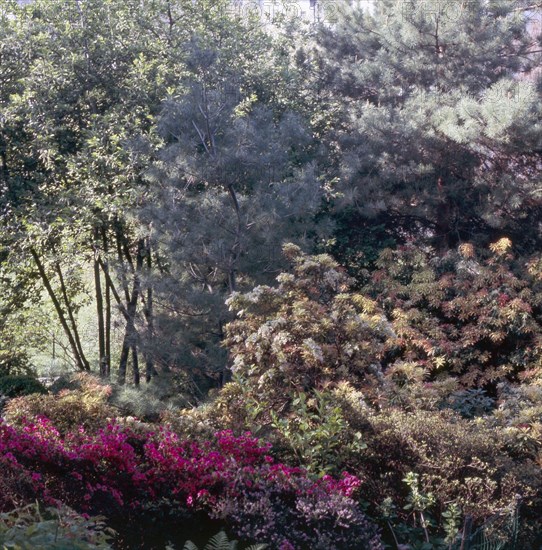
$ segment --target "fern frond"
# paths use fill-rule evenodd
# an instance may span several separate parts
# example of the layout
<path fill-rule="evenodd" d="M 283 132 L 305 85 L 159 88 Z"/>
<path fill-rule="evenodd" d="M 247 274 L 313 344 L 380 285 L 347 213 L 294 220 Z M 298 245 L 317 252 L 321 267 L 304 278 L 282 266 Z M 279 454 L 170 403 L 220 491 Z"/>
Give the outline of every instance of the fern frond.
<path fill-rule="evenodd" d="M 237 546 L 237 541 L 229 541 L 228 537 L 224 531 L 220 531 L 220 532 L 213 536 L 209 541 L 203 550 L 236 550 Z"/>
<path fill-rule="evenodd" d="M 203 550 L 237 550 L 237 540 L 230 541 L 224 531 L 221 531 L 212 537 L 205 546 Z M 245 550 L 267 550 L 267 544 L 256 544 L 249 547 Z M 198 547 L 190 541 L 187 541 L 182 550 L 198 550 Z"/>

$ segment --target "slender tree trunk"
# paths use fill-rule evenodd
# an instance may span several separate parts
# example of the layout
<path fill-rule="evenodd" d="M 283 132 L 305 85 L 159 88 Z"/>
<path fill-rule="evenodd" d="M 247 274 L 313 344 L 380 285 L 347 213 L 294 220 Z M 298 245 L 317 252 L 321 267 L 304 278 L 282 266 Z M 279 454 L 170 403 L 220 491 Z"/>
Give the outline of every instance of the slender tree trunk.
<path fill-rule="evenodd" d="M 140 383 L 140 376 L 139 365 L 138 354 L 136 345 L 132 345 L 132 358 L 133 378 L 134 386 L 139 387 Z"/>
<path fill-rule="evenodd" d="M 80 371 L 89 370 L 88 365 L 85 364 L 80 356 L 78 348 L 63 311 L 60 303 L 54 292 L 44 267 L 37 253 L 33 248 L 30 251 L 38 269 L 41 278 L 52 302 L 64 332 L 69 342 L 72 353 Z"/>
<path fill-rule="evenodd" d="M 230 293 L 235 292 L 237 288 L 236 283 L 236 266 L 240 251 L 242 225 L 241 214 L 236 192 L 232 184 L 228 185 L 228 189 L 235 211 L 237 221 L 235 237 L 235 240 L 230 250 L 230 255 L 228 269 L 228 284 Z"/>
<path fill-rule="evenodd" d="M 155 373 L 154 364 L 152 354 L 152 348 L 154 337 L 154 316 L 153 295 L 153 291 L 150 279 L 152 267 L 152 250 L 150 236 L 147 240 L 146 256 L 147 272 L 147 298 L 145 310 L 145 314 L 147 325 L 147 349 L 145 353 L 145 379 L 148 384 Z"/>
<path fill-rule="evenodd" d="M 117 379 L 119 385 L 124 385 L 126 381 L 126 375 L 130 346 L 128 340 L 128 325 L 127 325 L 120 356 L 118 374 L 118 381 Z"/>
<path fill-rule="evenodd" d="M 115 233 L 116 239 L 117 258 L 119 263 L 121 283 L 125 294 L 126 304 L 130 303 L 130 294 L 127 280 L 125 271 L 122 267 L 124 263 L 123 246 L 123 241 L 126 239 L 123 239 L 122 231 L 120 226 L 120 222 L 116 222 Z"/>
<path fill-rule="evenodd" d="M 127 321 L 119 365 L 118 383 L 122 385 L 126 382 L 126 375 L 129 351 L 133 346 L 137 346 L 137 332 L 135 328 L 135 320 L 140 291 L 140 274 L 143 264 L 144 244 L 144 240 L 140 239 L 138 242 L 136 262 L 136 268 L 134 273 L 132 293 L 126 309 L 127 315 Z"/>
<path fill-rule="evenodd" d="M 103 377 L 107 376 L 107 364 L 108 360 L 105 348 L 105 330 L 104 309 L 99 260 L 99 253 L 97 243 L 99 236 L 99 229 L 95 228 L 95 239 L 96 245 L 94 261 L 94 275 L 97 313 L 98 331 L 98 339 L 99 361 L 100 375 Z"/>
<path fill-rule="evenodd" d="M 105 227 L 102 227 L 101 234 L 102 232 L 102 238 L 105 261 L 103 263 L 103 267 L 106 285 L 105 292 L 105 322 L 104 333 L 105 345 L 106 369 L 105 376 L 110 377 L 111 355 L 111 289 L 109 275 L 108 252 L 108 242 Z"/>
<path fill-rule="evenodd" d="M 123 316 L 128 321 L 128 311 L 126 307 L 122 301 L 118 292 L 110 276 L 108 266 L 104 262 L 99 259 L 99 263 L 106 280 L 111 293 L 112 293 Z"/>
<path fill-rule="evenodd" d="M 73 336 L 77 346 L 78 346 L 80 357 L 85 367 L 85 370 L 90 371 L 90 365 L 84 353 L 76 322 L 68 295 L 67 290 L 61 268 L 59 263 L 57 261 L 56 266 L 56 270 L 59 276 L 61 288 L 62 293 L 70 321 L 72 326 Z"/>

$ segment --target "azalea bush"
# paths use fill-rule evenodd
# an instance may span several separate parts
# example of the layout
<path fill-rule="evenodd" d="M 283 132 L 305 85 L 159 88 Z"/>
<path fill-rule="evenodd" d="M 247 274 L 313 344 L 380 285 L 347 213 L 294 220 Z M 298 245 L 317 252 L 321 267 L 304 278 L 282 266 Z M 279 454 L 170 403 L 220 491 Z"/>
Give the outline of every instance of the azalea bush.
<path fill-rule="evenodd" d="M 155 430 L 134 430 L 113 422 L 96 433 L 87 433 L 83 428 L 62 435 L 47 418 L 41 417 L 35 422 L 24 422 L 17 428 L 0 422 L 0 454 L 8 475 L 4 483 L 14 482 L 2 493 L 5 507 L 14 504 L 5 495 L 20 495 L 20 486 L 25 486 L 27 499 L 38 498 L 50 504 L 63 502 L 82 512 L 93 514 L 99 513 L 136 520 L 143 511 L 164 507 L 180 514 L 200 511 L 230 524 L 235 533 L 247 539 L 268 542 L 284 550 L 309 546 L 313 548 L 382 548 L 377 530 L 357 506 L 354 495 L 360 486 L 360 479 L 345 473 L 338 478 L 327 476 L 316 480 L 309 477 L 305 470 L 279 463 L 269 454 L 271 448 L 249 434 L 235 436 L 230 432 L 218 432 L 213 440 L 200 443 L 182 440 L 174 433 L 163 428 Z"/>

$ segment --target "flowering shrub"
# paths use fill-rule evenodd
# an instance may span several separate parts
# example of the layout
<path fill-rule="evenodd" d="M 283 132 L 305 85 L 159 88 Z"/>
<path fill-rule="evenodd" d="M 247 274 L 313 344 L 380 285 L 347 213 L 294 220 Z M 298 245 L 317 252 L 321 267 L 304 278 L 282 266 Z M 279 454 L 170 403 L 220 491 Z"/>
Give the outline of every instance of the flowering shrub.
<path fill-rule="evenodd" d="M 345 473 L 339 480 L 327 476 L 316 481 L 310 479 L 305 470 L 278 463 L 269 455 L 269 446 L 247 433 L 237 438 L 229 431 L 217 433 L 213 440 L 200 443 L 180 440 L 177 435 L 163 428 L 153 432 L 136 432 L 112 422 L 97 433 L 88 433 L 83 429 L 62 436 L 47 418 L 40 417 L 33 423 L 23 423 L 19 429 L 0 422 L 0 457 L 33 488 L 32 496 L 50 503 L 62 501 L 80 511 L 91 513 L 117 514 L 127 517 L 166 502 L 172 509 L 202 511 L 213 517 L 227 521 L 238 535 L 288 548 L 382 548 L 377 531 L 356 505 L 352 495 L 361 483 L 358 479 Z M 11 487 L 11 493 L 16 494 L 19 488 Z"/>
<path fill-rule="evenodd" d="M 225 343 L 229 348 L 233 358 L 232 370 L 238 384 L 244 388 L 245 393 L 268 405 L 262 412 L 263 419 L 272 410 L 286 413 L 295 396 L 301 393 L 324 389 L 347 380 L 355 387 L 362 387 L 378 381 L 379 367 L 386 339 L 391 336 L 390 325 L 373 301 L 352 290 L 352 281 L 331 257 L 326 255 L 307 256 L 296 246 L 287 243 L 282 251 L 293 264 L 292 273 L 282 273 L 277 277 L 278 287 L 260 286 L 245 294 L 234 293 L 227 301 L 229 307 L 237 312 L 237 319 L 227 325 Z"/>

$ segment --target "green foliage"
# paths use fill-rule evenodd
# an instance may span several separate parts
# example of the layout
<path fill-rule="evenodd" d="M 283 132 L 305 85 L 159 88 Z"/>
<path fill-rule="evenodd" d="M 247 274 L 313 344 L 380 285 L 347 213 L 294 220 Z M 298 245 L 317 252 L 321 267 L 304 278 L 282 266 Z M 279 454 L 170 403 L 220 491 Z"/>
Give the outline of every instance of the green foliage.
<path fill-rule="evenodd" d="M 350 275 L 355 278 L 357 285 L 365 282 L 371 271 L 375 270 L 375 264 L 384 248 L 395 248 L 400 237 L 396 235 L 392 224 L 386 216 L 382 215 L 376 219 L 367 220 L 354 208 L 339 209 L 333 216 L 334 226 L 332 238 L 325 242 L 323 247 L 325 251 L 331 254 L 341 265 L 345 267 Z"/>
<path fill-rule="evenodd" d="M 460 526 L 461 512 L 458 506 L 454 503 L 452 503 L 449 508 L 442 513 L 443 526 L 443 530 L 445 534 L 444 542 L 447 544 L 451 544 L 455 541 Z"/>
<path fill-rule="evenodd" d="M 363 450 L 367 446 L 363 442 L 361 433 L 352 431 L 333 395 L 327 393 L 314 390 L 311 396 L 301 393 L 294 399 L 291 405 L 291 415 L 284 417 L 279 417 L 277 413 L 271 412 L 271 426 L 275 429 L 294 455 L 296 461 L 307 469 L 321 475 L 328 473 L 336 474 L 340 473 L 349 457 Z"/>
<path fill-rule="evenodd" d="M 110 544 L 115 532 L 106 527 L 102 517 L 96 517 L 85 519 L 66 506 L 58 508 L 49 508 L 43 511 L 36 503 L 7 513 L 0 514 L 0 547 L 5 549 L 20 550 L 107 550 L 113 548 Z"/>
<path fill-rule="evenodd" d="M 0 372 L 6 375 L 11 375 L 27 373 L 30 369 L 30 364 L 28 353 L 22 346 L 18 346 L 14 349 L 4 349 L 0 350 Z"/>
<path fill-rule="evenodd" d="M 4 376 L 0 378 L 0 394 L 10 398 L 34 394 L 48 394 L 47 389 L 35 378 L 27 376 Z"/>
<path fill-rule="evenodd" d="M 165 411 L 179 409 L 186 406 L 189 403 L 187 399 L 182 393 L 182 379 L 176 380 L 172 375 L 162 374 L 154 378 L 143 387 L 123 386 L 114 386 L 110 400 L 110 404 L 118 409 L 122 416 L 132 416 L 145 421 L 157 421 Z"/>
<path fill-rule="evenodd" d="M 454 392 L 448 399 L 444 406 L 448 407 L 457 412 L 462 416 L 466 418 L 473 418 L 477 416 L 481 416 L 490 412 L 495 407 L 495 400 L 487 396 L 485 390 L 476 388 Z"/>
<path fill-rule="evenodd" d="M 222 531 L 213 536 L 203 548 L 203 550 L 238 550 L 237 541 L 234 540 L 230 541 L 224 531 Z M 246 550 L 265 550 L 268 546 L 264 544 L 255 544 L 257 545 L 252 545 L 246 548 Z M 187 541 L 182 550 L 198 550 L 198 547 L 190 541 Z"/>
<path fill-rule="evenodd" d="M 328 180 L 333 181 L 334 207 L 340 221 L 343 211 L 356 210 L 368 221 L 385 217 L 388 232 L 396 235 L 399 242 L 412 237 L 417 242 L 437 241 L 444 249 L 474 235 L 491 238 L 496 231 L 514 232 L 515 238 L 530 247 L 541 237 L 533 225 L 540 215 L 536 163 L 541 131 L 540 91 L 529 78 L 540 60 L 536 40 L 525 31 L 528 14 L 514 3 L 452 0 L 434 5 L 423 0 L 381 0 L 370 9 L 365 2 L 341 2 L 337 4 L 335 24 L 318 29 L 313 64 L 317 69 L 307 78 L 313 97 L 323 96 L 333 104 L 333 120 L 322 139 L 331 158 L 327 172 Z M 311 51 L 305 44 L 298 48 L 305 53 Z"/>
<path fill-rule="evenodd" d="M 397 545 L 401 542 L 407 543 L 409 548 L 424 550 L 440 549 L 441 550 L 453 548 L 455 543 L 461 539 L 462 517 L 461 509 L 454 502 L 441 514 L 442 524 L 438 525 L 433 516 L 434 500 L 432 494 L 424 494 L 420 492 L 418 485 L 418 475 L 410 471 L 403 481 L 409 489 L 407 503 L 402 509 L 409 512 L 408 517 L 398 515 L 397 508 L 390 497 L 385 498 L 379 508 L 382 518 L 386 523 Z"/>
<path fill-rule="evenodd" d="M 368 507 L 377 510 L 402 541 L 416 548 L 451 546 L 466 515 L 479 523 L 510 508 L 520 494 L 533 532 L 541 515 L 542 413 L 542 291 L 540 169 L 542 126 L 539 41 L 524 29 L 532 7 L 508 0 L 431 2 L 420 0 L 334 3 L 332 25 L 305 26 L 287 18 L 269 34 L 256 17 L 236 17 L 231 0 L 84 0 L 36 0 L 24 6 L 13 0 L 4 0 L 0 8 L 0 343 L 0 393 L 13 398 L 4 412 L 9 423 L 48 415 L 63 434 L 80 425 L 93 432 L 117 414 L 166 424 L 188 440 L 204 438 L 215 428 L 249 429 L 270 438 L 284 456 L 316 475 L 351 468 L 366 482 Z M 31 380 L 12 376 L 30 374 L 35 355 L 50 345 L 52 335 L 56 348 L 84 371 L 123 359 L 119 382 L 124 383 L 130 354 L 135 387 L 112 387 L 88 377 L 58 383 L 49 396 Z M 20 495 L 5 491 L 3 505 L 15 505 L 27 489 L 12 471 L 0 483 L 19 488 Z M 212 386 L 222 388 L 200 408 L 181 409 L 190 403 L 204 402 Z M 139 388 L 139 365 L 144 363 L 149 383 Z M 209 545 L 235 547 L 223 533 Z M 289 260 L 293 268 L 268 286 Z M 148 429 L 142 423 L 126 418 L 133 429 Z M 226 347 L 234 377 L 228 382 Z M 91 322 L 82 329 L 82 309 Z"/>

